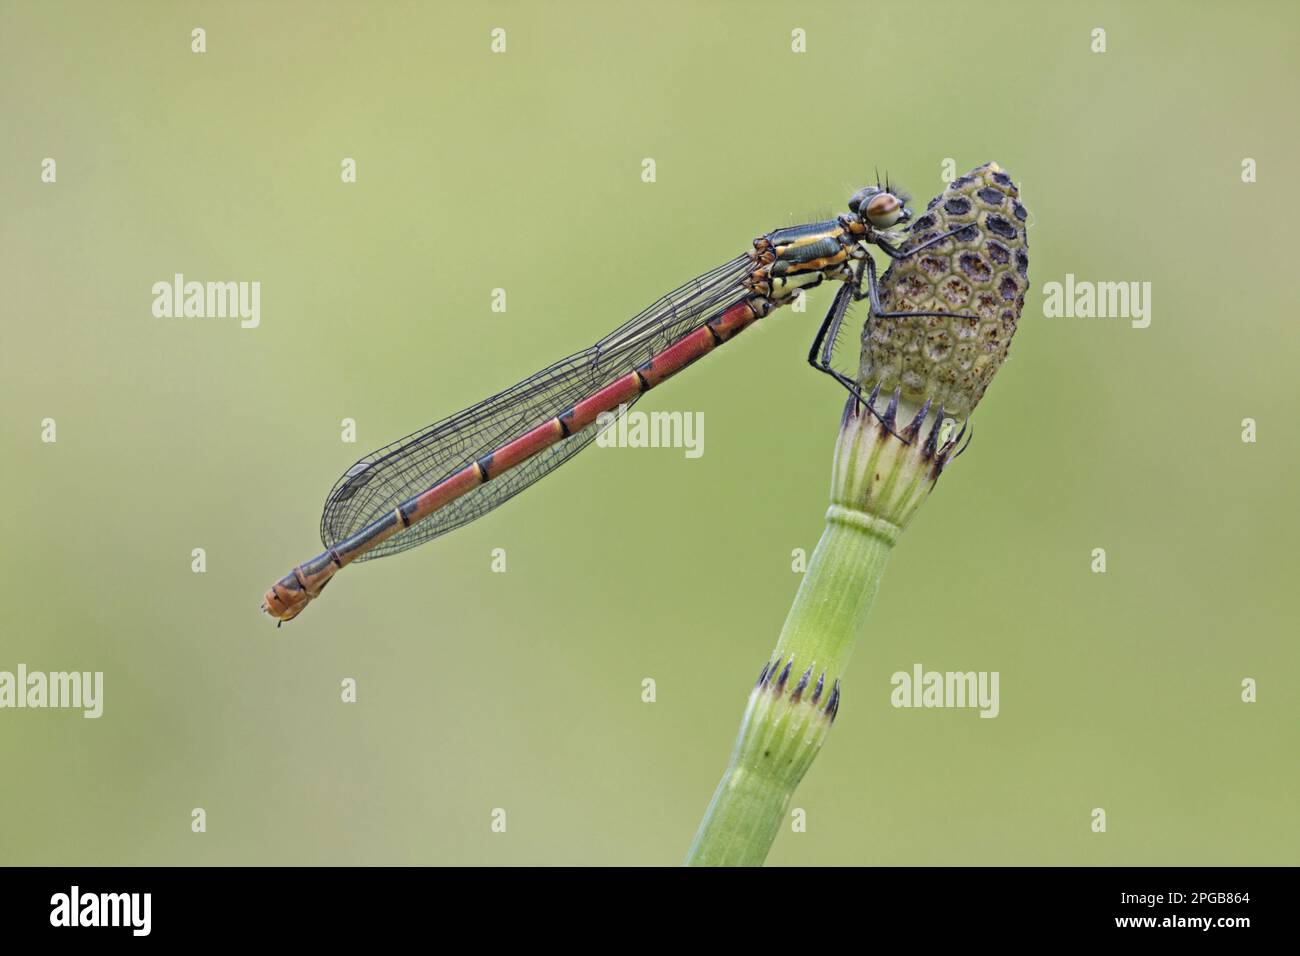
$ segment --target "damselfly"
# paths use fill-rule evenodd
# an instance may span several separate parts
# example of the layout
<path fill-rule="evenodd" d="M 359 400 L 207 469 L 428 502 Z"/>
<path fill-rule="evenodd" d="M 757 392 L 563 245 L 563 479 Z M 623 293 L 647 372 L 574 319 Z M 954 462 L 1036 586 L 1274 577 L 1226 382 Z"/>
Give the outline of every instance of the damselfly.
<path fill-rule="evenodd" d="M 747 327 L 826 280 L 842 282 L 809 350 L 808 363 L 829 375 L 875 412 L 852 379 L 832 367 L 831 352 L 850 302 L 869 298 L 871 316 L 952 316 L 950 312 L 885 312 L 880 301 L 872 245 L 893 259 L 903 259 L 975 227 L 961 226 L 902 251 L 894 228 L 912 219 L 905 198 L 879 184 L 858 190 L 848 202 L 849 213 L 830 220 L 775 230 L 754 240 L 752 249 L 673 291 L 593 345 L 472 406 L 370 454 L 347 470 L 326 498 L 320 530 L 325 551 L 293 569 L 266 592 L 262 609 L 282 622 L 297 616 L 343 566 L 407 550 L 480 517 L 553 471 L 596 438 L 601 414 L 621 414 L 641 395 L 736 336 Z"/>

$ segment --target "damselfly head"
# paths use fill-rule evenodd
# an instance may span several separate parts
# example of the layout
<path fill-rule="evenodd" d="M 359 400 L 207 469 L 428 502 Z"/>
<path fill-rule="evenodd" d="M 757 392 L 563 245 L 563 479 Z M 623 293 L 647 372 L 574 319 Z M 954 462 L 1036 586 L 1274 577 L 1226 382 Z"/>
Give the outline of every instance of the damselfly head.
<path fill-rule="evenodd" d="M 885 229 L 910 221 L 912 214 L 905 204 L 905 199 L 885 188 L 877 185 L 863 187 L 849 199 L 849 209 L 876 229 Z"/>

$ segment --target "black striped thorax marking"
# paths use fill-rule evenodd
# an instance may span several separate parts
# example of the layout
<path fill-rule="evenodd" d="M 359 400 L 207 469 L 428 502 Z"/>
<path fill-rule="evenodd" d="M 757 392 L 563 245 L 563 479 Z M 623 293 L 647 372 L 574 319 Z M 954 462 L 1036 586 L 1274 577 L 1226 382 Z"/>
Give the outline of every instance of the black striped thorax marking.
<path fill-rule="evenodd" d="M 820 243 L 827 240 L 838 241 L 845 231 L 844 224 L 838 219 L 805 224 L 773 231 L 765 236 L 769 248 L 776 252 L 777 256 L 783 258 L 799 248 Z"/>

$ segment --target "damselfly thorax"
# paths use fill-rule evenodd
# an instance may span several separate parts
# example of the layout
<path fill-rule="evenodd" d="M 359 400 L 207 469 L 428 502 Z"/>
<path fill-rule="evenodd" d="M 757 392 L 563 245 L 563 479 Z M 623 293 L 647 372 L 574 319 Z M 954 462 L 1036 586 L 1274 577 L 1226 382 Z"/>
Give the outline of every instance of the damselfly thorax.
<path fill-rule="evenodd" d="M 611 413 L 621 414 L 640 396 L 731 339 L 758 320 L 826 280 L 842 282 L 810 348 L 808 363 L 835 379 L 874 412 L 854 380 L 831 367 L 831 351 L 850 302 L 870 298 L 872 315 L 885 315 L 878 294 L 872 247 L 897 260 L 952 238 L 956 229 L 902 252 L 890 230 L 912 218 L 904 200 L 885 186 L 864 187 L 849 200 L 849 212 L 830 220 L 775 230 L 755 239 L 751 250 L 673 291 L 594 344 L 479 403 L 371 453 L 348 469 L 327 496 L 320 529 L 325 551 L 295 568 L 266 592 L 262 609 L 282 622 L 294 618 L 344 565 L 404 551 L 482 516 L 549 473 L 589 444 Z"/>
<path fill-rule="evenodd" d="M 792 302 L 801 291 L 815 287 L 825 280 L 853 281 L 856 277 L 853 264 L 869 257 L 869 245 L 887 242 L 890 237 L 887 227 L 879 228 L 857 211 L 861 206 L 861 197 L 873 188 L 869 187 L 850 200 L 851 213 L 831 220 L 779 229 L 756 238 L 750 256 L 756 265 L 748 281 L 749 288 L 772 301 L 777 306 Z M 901 201 L 890 192 L 871 192 L 878 221 L 893 224 L 907 222 L 911 215 Z"/>

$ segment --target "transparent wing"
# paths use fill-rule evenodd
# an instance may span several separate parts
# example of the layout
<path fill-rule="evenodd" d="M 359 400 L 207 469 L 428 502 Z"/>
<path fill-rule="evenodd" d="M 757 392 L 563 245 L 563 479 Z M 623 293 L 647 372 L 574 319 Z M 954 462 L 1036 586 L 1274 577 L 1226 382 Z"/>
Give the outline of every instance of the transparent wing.
<path fill-rule="evenodd" d="M 636 368 L 749 293 L 741 282 L 753 266 L 744 254 L 673 291 L 593 345 L 468 408 L 363 457 L 338 480 L 326 499 L 321 522 L 321 539 L 328 548 L 481 457 L 524 434 Z M 522 464 L 462 496 L 428 518 L 395 535 L 357 560 L 369 560 L 406 550 L 482 516 L 555 469 L 595 439 L 600 427 L 593 424 L 558 442 Z"/>

